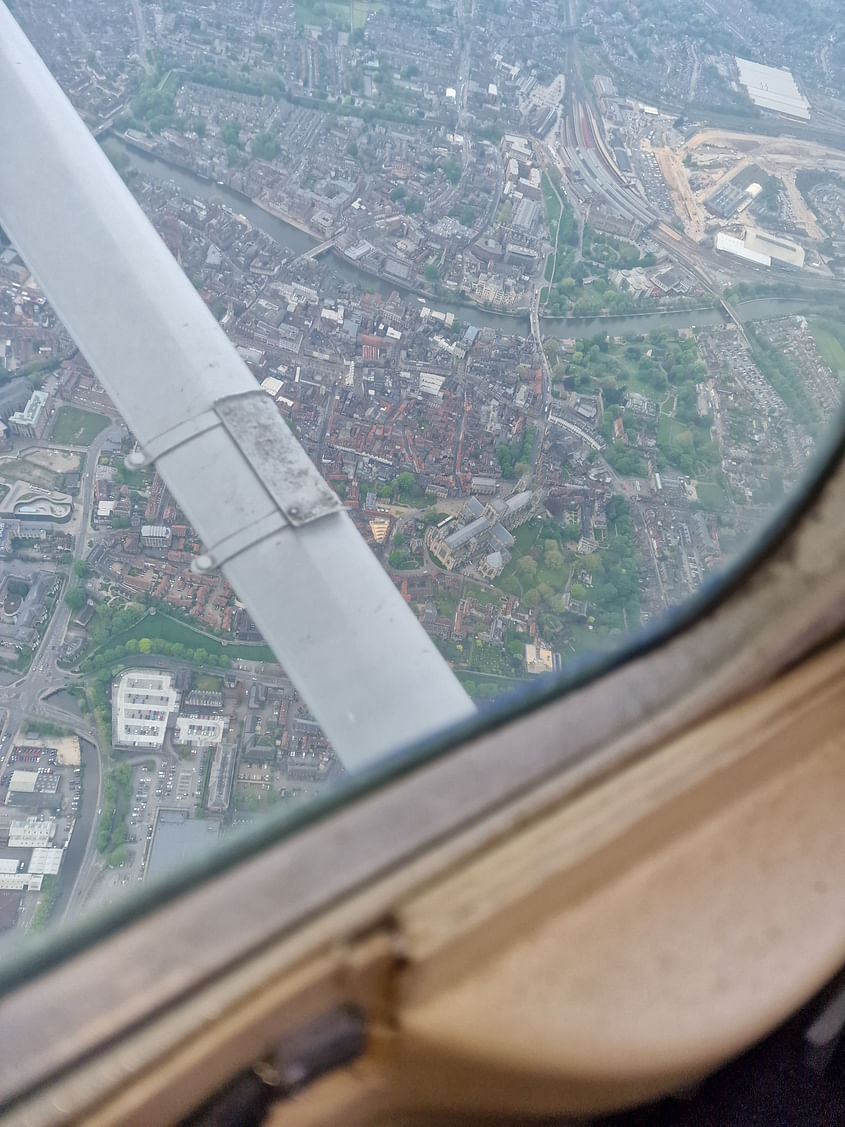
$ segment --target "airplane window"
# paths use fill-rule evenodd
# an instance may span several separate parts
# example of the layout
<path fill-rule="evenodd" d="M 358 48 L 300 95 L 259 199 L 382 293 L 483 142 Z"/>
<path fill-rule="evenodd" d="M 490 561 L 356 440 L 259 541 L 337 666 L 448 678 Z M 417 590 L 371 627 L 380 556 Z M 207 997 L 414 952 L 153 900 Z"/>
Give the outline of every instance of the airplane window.
<path fill-rule="evenodd" d="M 502 0 L 277 0 L 44 6 L 16 0 L 0 16 L 10 36 L 16 19 L 43 59 L 249 372 L 269 450 L 302 447 L 323 479 L 319 503 L 353 523 L 424 641 L 453 670 L 452 724 L 544 694 L 590 655 L 634 645 L 717 587 L 720 576 L 800 492 L 839 415 L 845 371 L 845 160 L 840 49 L 845 17 L 825 4 L 725 3 L 614 0 L 507 3 Z M 126 425 L 117 402 L 167 404 L 181 392 L 180 373 L 149 371 L 149 392 L 90 362 L 54 309 L 61 297 L 15 237 L 20 168 L 0 174 L 0 693 L 0 929 L 10 945 L 112 910 L 163 875 L 345 792 L 356 766 L 326 734 L 293 653 L 279 663 L 229 565 L 258 538 L 222 550 L 204 541 L 182 493 L 193 473 L 166 460 L 202 428 L 149 452 Z M 336 685 L 357 678 L 351 638 L 302 597 L 300 613 L 311 616 Z M 260 562 L 270 601 L 301 583 L 268 549 Z M 229 434 L 246 460 L 258 456 L 240 424 L 222 411 L 212 425 Z M 379 676 L 360 687 L 374 716 L 395 704 Z M 225 469 L 209 466 L 207 482 L 226 512 Z M 62 177 L 49 153 L 31 152 L 32 170 Z M 79 274 L 97 302 L 95 252 Z M 10 67 L 0 38 L 0 93 L 11 88 Z M 385 678 L 409 656 L 398 651 L 382 664 Z M 0 122 L 0 148 L 11 136 L 12 117 Z"/>

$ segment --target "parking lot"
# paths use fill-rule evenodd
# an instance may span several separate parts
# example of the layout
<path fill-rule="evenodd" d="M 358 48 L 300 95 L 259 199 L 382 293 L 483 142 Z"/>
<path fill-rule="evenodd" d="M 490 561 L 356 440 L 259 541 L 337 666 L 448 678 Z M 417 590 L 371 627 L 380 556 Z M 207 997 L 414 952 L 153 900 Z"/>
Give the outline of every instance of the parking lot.
<path fill-rule="evenodd" d="M 157 813 L 160 808 L 193 811 L 200 798 L 203 758 L 201 754 L 188 760 L 180 760 L 165 753 L 152 753 L 132 770 L 132 803 L 127 819 L 127 844 L 129 857 L 125 864 L 113 869 L 96 865 L 87 876 L 83 896 L 84 910 L 102 907 L 123 899 L 131 886 L 137 887 L 144 879 Z"/>

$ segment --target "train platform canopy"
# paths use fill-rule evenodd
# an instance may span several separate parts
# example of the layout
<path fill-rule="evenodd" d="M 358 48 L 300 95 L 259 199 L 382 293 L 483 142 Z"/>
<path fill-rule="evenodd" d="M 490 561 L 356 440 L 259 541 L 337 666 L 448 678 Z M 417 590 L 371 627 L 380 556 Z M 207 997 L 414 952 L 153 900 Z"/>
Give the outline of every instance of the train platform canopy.
<path fill-rule="evenodd" d="M 810 109 L 808 101 L 800 92 L 790 71 L 783 69 L 771 67 L 735 56 L 741 83 L 746 89 L 753 103 L 762 108 L 790 117 L 807 121 L 810 117 Z"/>

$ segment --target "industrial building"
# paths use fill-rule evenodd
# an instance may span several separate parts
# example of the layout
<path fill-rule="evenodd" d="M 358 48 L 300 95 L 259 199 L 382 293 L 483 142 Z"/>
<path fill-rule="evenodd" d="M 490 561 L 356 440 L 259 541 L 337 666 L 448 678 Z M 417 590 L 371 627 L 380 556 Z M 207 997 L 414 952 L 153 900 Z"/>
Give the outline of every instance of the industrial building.
<path fill-rule="evenodd" d="M 729 219 L 742 207 L 744 203 L 750 202 L 750 197 L 745 191 L 728 182 L 723 184 L 706 199 L 705 204 L 710 211 L 722 218 Z"/>
<path fill-rule="evenodd" d="M 771 267 L 771 259 L 769 255 L 748 250 L 743 239 L 729 235 L 724 232 L 718 232 L 715 237 L 715 249 L 732 255 L 754 264 Z"/>
<path fill-rule="evenodd" d="M 763 65 L 735 56 L 740 82 L 745 88 L 753 103 L 761 108 L 792 118 L 807 121 L 810 116 L 808 101 L 800 92 L 790 71 Z"/>
<path fill-rule="evenodd" d="M 802 247 L 791 241 L 754 228 L 747 228 L 742 239 L 723 232 L 717 233 L 714 246 L 718 250 L 733 255 L 750 263 L 767 267 L 774 265 L 792 269 L 802 269 L 805 261 L 805 253 Z"/>
<path fill-rule="evenodd" d="M 805 253 L 803 248 L 795 242 L 758 229 L 749 228 L 746 230 L 745 243 L 746 251 L 769 256 L 772 261 L 778 265 L 799 269 L 803 268 L 805 260 Z"/>

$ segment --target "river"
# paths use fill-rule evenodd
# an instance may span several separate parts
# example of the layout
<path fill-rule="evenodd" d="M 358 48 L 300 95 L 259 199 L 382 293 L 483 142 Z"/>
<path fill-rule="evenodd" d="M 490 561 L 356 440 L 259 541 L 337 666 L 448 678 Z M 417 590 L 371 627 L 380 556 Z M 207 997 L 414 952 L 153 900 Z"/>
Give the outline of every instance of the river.
<path fill-rule="evenodd" d="M 282 245 L 299 255 L 318 244 L 318 240 L 260 207 L 241 193 L 214 183 L 170 162 L 151 155 L 125 143 L 121 138 L 110 134 L 106 141 L 105 149 L 119 150 L 127 156 L 135 169 L 149 176 L 174 183 L 190 197 L 227 206 Z M 616 316 L 542 318 L 543 334 L 560 338 L 591 337 L 602 332 L 615 337 L 643 334 L 656 329 L 676 330 L 725 324 L 726 317 L 721 309 L 707 306 L 698 309 Z M 511 334 L 528 335 L 530 331 L 527 315 L 497 313 L 469 304 L 426 297 L 426 301 L 440 311 L 453 313 L 458 320 L 480 327 L 489 327 Z M 819 306 L 810 295 L 793 298 L 759 298 L 733 304 L 742 322 L 815 311 Z M 375 277 L 333 253 L 333 269 L 345 280 L 370 292 L 376 291 L 386 296 L 397 290 L 411 296 L 414 292 Z"/>

